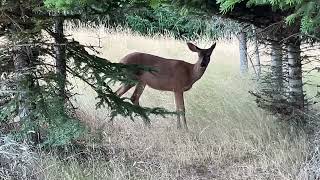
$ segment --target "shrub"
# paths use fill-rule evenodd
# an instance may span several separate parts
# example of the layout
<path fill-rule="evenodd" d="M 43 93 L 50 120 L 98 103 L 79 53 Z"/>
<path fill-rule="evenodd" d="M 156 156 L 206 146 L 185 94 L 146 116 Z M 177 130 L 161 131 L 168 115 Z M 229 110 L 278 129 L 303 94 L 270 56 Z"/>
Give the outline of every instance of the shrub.
<path fill-rule="evenodd" d="M 0 177 L 4 179 L 35 179 L 35 178 L 33 174 L 36 168 L 36 163 L 37 158 L 36 154 L 31 151 L 28 145 L 19 143 L 16 142 L 9 137 L 7 136 L 1 136 L 0 139 Z"/>

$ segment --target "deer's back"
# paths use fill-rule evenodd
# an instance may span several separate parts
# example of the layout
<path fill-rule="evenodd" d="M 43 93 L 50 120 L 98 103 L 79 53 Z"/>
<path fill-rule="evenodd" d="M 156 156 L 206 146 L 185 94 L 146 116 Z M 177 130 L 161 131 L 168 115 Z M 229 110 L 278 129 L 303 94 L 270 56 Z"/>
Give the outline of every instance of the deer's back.
<path fill-rule="evenodd" d="M 153 55 L 144 53 L 131 53 L 124 57 L 120 62 L 124 64 L 138 64 L 148 66 L 153 68 L 156 72 L 146 72 L 140 73 L 137 77 L 139 80 L 144 82 L 152 88 L 160 90 L 173 91 L 177 89 L 186 89 L 190 86 L 191 80 L 190 75 L 191 77 L 192 64 L 179 60 L 172 59 L 168 59 Z"/>

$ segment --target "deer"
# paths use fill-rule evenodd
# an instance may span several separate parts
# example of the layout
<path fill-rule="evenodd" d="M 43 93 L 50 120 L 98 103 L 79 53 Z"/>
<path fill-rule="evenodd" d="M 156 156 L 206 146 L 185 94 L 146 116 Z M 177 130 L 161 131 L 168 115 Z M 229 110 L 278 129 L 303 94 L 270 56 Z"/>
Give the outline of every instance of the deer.
<path fill-rule="evenodd" d="M 210 57 L 217 43 L 214 43 L 209 49 L 202 49 L 193 44 L 188 41 L 187 45 L 190 50 L 198 54 L 198 61 L 194 64 L 189 63 L 182 60 L 174 59 L 169 59 L 145 53 L 137 52 L 131 53 L 122 58 L 119 63 L 130 65 L 141 65 L 153 68 L 155 71 L 150 72 L 148 71 L 144 71 L 136 73 L 134 78 L 138 81 L 136 84 L 124 84 L 115 92 L 118 97 L 120 97 L 133 87 L 136 86 L 134 91 L 130 99 L 134 105 L 139 105 L 139 100 L 144 90 L 146 85 L 154 89 L 162 91 L 170 91 L 174 92 L 176 109 L 177 115 L 177 128 L 181 130 L 181 118 L 182 120 L 184 129 L 188 130 L 185 114 L 184 92 L 190 90 L 195 82 L 196 82 L 202 77 L 208 66 L 210 61 Z M 150 122 L 144 119 L 144 123 L 150 127 Z"/>

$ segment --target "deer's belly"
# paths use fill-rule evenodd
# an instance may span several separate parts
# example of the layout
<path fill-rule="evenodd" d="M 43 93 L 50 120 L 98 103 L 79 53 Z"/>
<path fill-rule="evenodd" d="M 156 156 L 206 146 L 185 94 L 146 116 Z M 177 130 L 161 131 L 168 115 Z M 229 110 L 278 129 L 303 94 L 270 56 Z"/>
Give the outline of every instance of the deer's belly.
<path fill-rule="evenodd" d="M 191 89 L 192 87 L 192 85 L 188 85 L 184 87 L 184 91 L 187 91 Z"/>
<path fill-rule="evenodd" d="M 173 84 L 165 80 L 157 80 L 156 83 L 153 79 L 152 81 L 146 81 L 145 83 L 150 87 L 154 89 L 160 90 L 163 91 L 174 91 L 175 88 Z"/>
<path fill-rule="evenodd" d="M 140 76 L 140 80 L 147 84 L 151 88 L 163 91 L 186 91 L 190 89 L 192 85 L 185 85 L 187 84 L 178 80 L 174 77 L 162 76 L 150 76 L 150 74 L 148 75 L 144 75 Z"/>

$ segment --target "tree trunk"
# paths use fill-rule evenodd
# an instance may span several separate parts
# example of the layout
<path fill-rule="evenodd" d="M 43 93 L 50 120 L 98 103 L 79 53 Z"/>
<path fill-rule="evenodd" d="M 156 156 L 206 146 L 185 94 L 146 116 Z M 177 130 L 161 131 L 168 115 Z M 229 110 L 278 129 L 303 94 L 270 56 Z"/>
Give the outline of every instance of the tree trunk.
<path fill-rule="evenodd" d="M 242 75 L 247 74 L 248 70 L 248 66 L 247 51 L 247 43 L 246 34 L 245 32 L 241 32 L 239 35 L 239 42 L 240 58 L 240 74 Z"/>
<path fill-rule="evenodd" d="M 252 26 L 253 32 L 254 44 L 255 48 L 255 52 L 256 66 L 257 79 L 259 80 L 260 79 L 261 71 L 260 56 L 259 51 L 259 47 L 257 39 L 256 30 L 254 26 Z"/>
<path fill-rule="evenodd" d="M 288 68 L 289 75 L 288 73 L 289 89 L 289 101 L 292 105 L 294 107 L 301 110 L 304 110 L 304 95 L 303 91 L 302 72 L 302 66 L 300 54 L 300 42 L 289 42 L 287 46 L 288 56 Z"/>
<path fill-rule="evenodd" d="M 271 72 L 272 86 L 274 93 L 278 95 L 282 95 L 283 89 L 283 81 L 282 60 L 282 50 L 281 45 L 279 42 L 275 41 L 273 41 L 271 45 Z"/>
<path fill-rule="evenodd" d="M 31 110 L 35 109 L 33 100 L 34 96 L 33 92 L 35 87 L 34 86 L 34 80 L 32 72 L 32 63 L 31 63 L 33 56 L 30 47 L 14 47 L 13 55 L 13 59 L 15 70 L 17 85 L 18 113 L 17 111 L 18 116 L 14 119 L 24 126 L 21 128 L 27 128 L 28 131 L 31 132 L 30 137 L 27 136 L 26 138 L 30 138 L 32 142 L 36 144 L 39 143 L 40 139 L 39 133 L 38 126 L 35 122 L 35 117 Z"/>
<path fill-rule="evenodd" d="M 19 121 L 24 120 L 28 118 L 30 113 L 30 102 L 28 94 L 30 90 L 30 84 L 33 82 L 30 78 L 30 76 L 28 58 L 27 53 L 26 55 L 22 47 L 16 47 L 14 51 L 13 59 L 15 68 L 15 72 L 17 81 L 18 101 L 18 115 Z"/>
<path fill-rule="evenodd" d="M 8 37 L 11 42 L 16 45 L 12 49 L 12 59 L 15 73 L 16 83 L 16 87 L 17 93 L 15 94 L 17 99 L 17 115 L 15 119 L 18 121 L 21 126 L 21 130 L 25 135 L 26 140 L 30 141 L 36 144 L 38 144 L 40 140 L 40 134 L 39 127 L 36 121 L 36 115 L 33 110 L 35 109 L 35 100 L 38 100 L 34 92 L 35 86 L 35 80 L 33 71 L 35 70 L 34 64 L 36 57 L 30 46 L 23 46 L 20 44 L 26 44 L 30 43 L 29 35 L 22 37 L 21 35 L 30 29 L 26 26 L 17 23 L 12 23 L 12 26 L 10 26 L 10 31 L 12 34 Z M 26 16 L 23 8 L 22 1 L 15 1 L 16 6 L 12 6 L 14 13 L 15 11 L 21 20 Z"/>
<path fill-rule="evenodd" d="M 60 99 L 64 102 L 66 98 L 65 85 L 66 87 L 66 66 L 65 49 L 65 45 L 61 45 L 61 44 L 65 43 L 64 32 L 63 25 L 64 19 L 61 17 L 56 17 L 54 27 L 55 37 L 54 37 L 56 45 L 55 44 L 54 49 L 56 60 L 56 72 L 58 76 L 58 92 L 57 92 Z"/>

